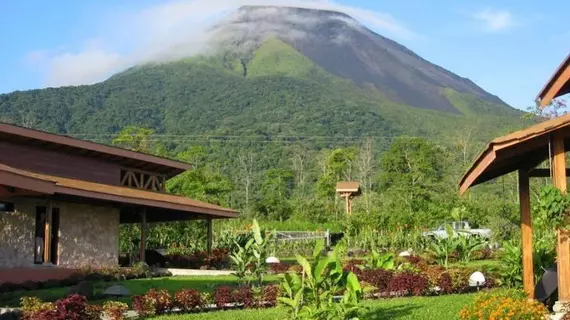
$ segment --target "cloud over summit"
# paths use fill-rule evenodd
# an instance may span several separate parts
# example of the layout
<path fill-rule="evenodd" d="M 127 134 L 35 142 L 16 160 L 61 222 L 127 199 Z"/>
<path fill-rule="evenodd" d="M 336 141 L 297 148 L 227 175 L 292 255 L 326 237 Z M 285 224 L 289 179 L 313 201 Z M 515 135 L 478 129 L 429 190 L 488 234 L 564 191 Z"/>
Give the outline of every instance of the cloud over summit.
<path fill-rule="evenodd" d="M 292 7 L 335 11 L 344 13 L 373 29 L 394 38 L 411 39 L 416 35 L 388 14 L 350 6 L 346 6 L 324 0 L 309 1 L 305 0 L 180 0 L 176 1 L 166 1 L 157 5 L 119 13 L 110 13 L 111 19 L 102 19 L 106 31 L 101 34 L 94 34 L 91 39 L 85 39 L 85 43 L 72 49 L 39 48 L 26 57 L 28 63 L 42 72 L 44 76 L 45 86 L 57 86 L 91 84 L 101 81 L 115 73 L 136 64 L 154 61 L 163 61 L 185 57 L 205 51 L 212 38 L 215 24 L 221 20 L 236 19 L 235 10 L 243 6 L 269 6 Z M 278 24 L 272 26 L 267 22 L 262 26 L 242 22 L 239 26 L 242 31 L 272 30 L 282 32 Z M 298 23 L 312 23 L 307 17 L 290 15 L 283 18 Z M 296 33 L 294 30 L 287 35 L 302 37 L 303 33 Z M 267 10 L 279 10 L 279 8 L 267 8 Z M 94 30 L 100 26 L 93 26 Z"/>

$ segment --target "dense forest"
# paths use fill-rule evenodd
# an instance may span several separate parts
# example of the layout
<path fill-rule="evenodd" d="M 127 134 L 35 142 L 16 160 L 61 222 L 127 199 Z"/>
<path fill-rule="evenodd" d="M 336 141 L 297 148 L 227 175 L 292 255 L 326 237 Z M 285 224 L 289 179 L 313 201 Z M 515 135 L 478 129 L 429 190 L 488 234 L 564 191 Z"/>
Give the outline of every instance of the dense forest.
<path fill-rule="evenodd" d="M 458 112 L 452 113 L 412 107 L 389 99 L 379 88 L 356 85 L 350 81 L 330 74 L 281 41 L 273 39 L 264 43 L 245 65 L 228 54 L 194 57 L 174 62 L 136 66 L 96 85 L 43 89 L 0 95 L 0 110 L 3 121 L 156 154 L 191 162 L 196 168 L 171 180 L 167 186 L 170 192 L 239 209 L 244 217 L 254 217 L 274 222 L 279 229 L 309 229 L 358 230 L 365 227 L 384 228 L 428 228 L 450 219 L 451 211 L 459 212 L 475 226 L 484 224 L 500 233 L 515 232 L 518 222 L 515 177 L 507 177 L 477 188 L 466 197 L 458 197 L 457 182 L 474 157 L 491 138 L 524 127 L 531 120 L 523 119 L 524 113 L 505 105 L 491 103 L 475 96 L 444 88 L 440 89 Z M 354 215 L 346 218 L 340 199 L 335 194 L 335 183 L 346 180 L 359 180 L 363 191 L 354 203 Z"/>

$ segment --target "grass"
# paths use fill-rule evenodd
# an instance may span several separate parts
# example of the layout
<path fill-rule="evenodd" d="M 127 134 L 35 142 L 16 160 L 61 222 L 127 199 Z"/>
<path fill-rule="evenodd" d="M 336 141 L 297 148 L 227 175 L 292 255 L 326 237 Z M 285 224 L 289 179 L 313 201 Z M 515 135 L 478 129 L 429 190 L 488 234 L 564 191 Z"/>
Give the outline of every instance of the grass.
<path fill-rule="evenodd" d="M 469 267 L 487 269 L 493 268 L 494 269 L 500 267 L 500 260 L 473 260 L 468 263 L 460 262 L 458 262 L 450 263 L 449 266 L 461 267 L 465 267 L 465 266 Z"/>
<path fill-rule="evenodd" d="M 184 288 L 190 288 L 197 289 L 202 292 L 212 292 L 218 285 L 222 285 L 238 286 L 238 279 L 234 276 L 193 276 L 191 277 L 171 277 L 148 279 L 141 279 L 112 282 L 98 282 L 94 283 L 94 292 L 96 296 L 101 294 L 107 288 L 112 285 L 117 284 L 123 285 L 130 290 L 132 295 L 137 295 L 146 293 L 150 288 L 165 289 L 172 293 Z M 20 298 L 24 296 L 34 296 L 46 301 L 54 301 L 64 296 L 70 287 L 64 287 L 58 288 L 23 291 L 17 291 L 8 293 L 0 294 L 0 306 L 14 307 L 19 305 Z M 273 282 L 277 281 L 276 275 L 269 275 L 265 277 L 267 282 Z M 130 303 L 131 300 L 130 296 L 119 300 Z M 95 303 L 102 303 L 105 299 L 92 300 Z"/>
<path fill-rule="evenodd" d="M 381 320 L 395 319 L 400 320 L 423 320 L 458 319 L 457 315 L 461 308 L 473 301 L 475 294 L 464 294 L 460 295 L 448 295 L 436 297 L 414 297 L 390 299 L 370 301 L 366 301 L 362 304 L 368 309 L 360 319 Z M 163 316 L 152 318 L 154 320 L 191 320 L 195 319 L 208 320 L 228 319 L 235 320 L 262 319 L 285 319 L 287 315 L 287 310 L 279 307 L 278 308 L 255 310 L 243 310 L 221 311 L 207 313 Z"/>

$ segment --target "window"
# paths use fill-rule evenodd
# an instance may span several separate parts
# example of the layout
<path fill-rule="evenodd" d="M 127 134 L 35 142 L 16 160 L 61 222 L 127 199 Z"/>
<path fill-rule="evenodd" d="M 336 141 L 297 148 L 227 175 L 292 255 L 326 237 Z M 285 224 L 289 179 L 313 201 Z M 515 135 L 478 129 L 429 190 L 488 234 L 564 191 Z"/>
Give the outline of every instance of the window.
<path fill-rule="evenodd" d="M 0 212 L 13 212 L 14 210 L 14 204 L 9 202 L 0 202 Z"/>

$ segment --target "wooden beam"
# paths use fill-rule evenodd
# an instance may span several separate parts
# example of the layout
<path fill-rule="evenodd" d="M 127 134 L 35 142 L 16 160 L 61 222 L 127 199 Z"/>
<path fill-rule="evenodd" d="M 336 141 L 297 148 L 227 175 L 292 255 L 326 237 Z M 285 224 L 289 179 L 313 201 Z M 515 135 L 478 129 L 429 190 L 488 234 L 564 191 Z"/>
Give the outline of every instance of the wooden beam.
<path fill-rule="evenodd" d="M 522 248 L 523 272 L 523 286 L 524 290 L 530 299 L 534 299 L 534 281 L 533 258 L 532 231 L 531 216 L 530 195 L 529 178 L 527 170 L 519 169 L 518 174 L 519 197 L 521 220 Z"/>
<path fill-rule="evenodd" d="M 52 204 L 51 200 L 48 199 L 46 205 L 46 211 L 45 216 L 46 218 L 44 226 L 44 262 L 42 263 L 46 264 L 50 262 L 51 260 L 51 240 L 52 218 Z"/>
<path fill-rule="evenodd" d="M 570 81 L 570 67 L 567 65 L 560 71 L 559 76 L 550 80 L 550 86 L 546 88 L 540 95 L 541 95 L 539 103 L 541 107 L 544 107 L 551 103 L 553 99 L 559 96 L 561 90 L 568 81 Z"/>
<path fill-rule="evenodd" d="M 156 178 L 153 176 L 149 176 L 145 184 L 144 185 L 144 189 L 148 189 L 152 190 L 153 189 L 153 185 L 154 181 Z"/>
<path fill-rule="evenodd" d="M 140 260 L 141 262 L 145 262 L 146 239 L 147 224 L 146 213 L 146 208 L 142 208 L 140 213 L 141 219 L 141 232 L 140 237 L 141 235 L 140 244 Z"/>
<path fill-rule="evenodd" d="M 127 185 L 127 180 L 129 179 L 129 175 L 128 172 L 124 172 L 124 173 L 123 177 L 121 181 L 121 185 Z"/>
<path fill-rule="evenodd" d="M 567 232 L 558 229 L 557 236 L 557 259 L 558 281 L 558 289 L 559 297 L 558 302 L 561 304 L 565 304 L 570 302 L 570 238 Z M 565 194 L 567 191 L 567 180 L 565 164 L 566 164 L 565 155 L 564 136 L 561 134 L 555 134 L 553 138 L 553 184 Z"/>
<path fill-rule="evenodd" d="M 530 178 L 531 177 L 549 177 L 551 176 L 551 172 L 550 169 L 546 168 L 537 168 L 530 170 L 528 174 Z M 566 175 L 567 177 L 570 176 L 570 168 L 566 168 Z"/>
<path fill-rule="evenodd" d="M 213 219 L 209 218 L 207 220 L 207 250 L 208 254 L 211 254 L 212 252 L 213 238 Z"/>

